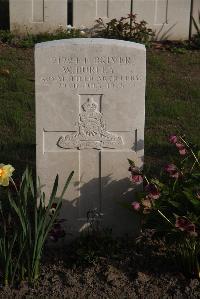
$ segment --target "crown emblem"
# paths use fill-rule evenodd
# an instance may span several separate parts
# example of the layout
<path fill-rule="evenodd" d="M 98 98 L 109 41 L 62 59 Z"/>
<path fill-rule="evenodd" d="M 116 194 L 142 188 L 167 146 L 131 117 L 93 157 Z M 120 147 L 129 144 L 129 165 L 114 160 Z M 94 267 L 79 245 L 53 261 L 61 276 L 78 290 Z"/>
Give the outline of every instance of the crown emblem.
<path fill-rule="evenodd" d="M 82 105 L 82 109 L 87 112 L 89 111 L 93 111 L 97 110 L 97 105 L 94 101 L 93 98 L 88 98 L 87 102 L 86 102 Z"/>
<path fill-rule="evenodd" d="M 112 132 L 107 131 L 106 126 L 103 115 L 98 109 L 100 105 L 93 100 L 92 95 L 88 95 L 87 99 L 81 106 L 82 111 L 78 114 L 78 121 L 76 125 L 77 130 L 59 138 L 57 144 L 58 147 L 62 148 L 71 149 L 69 148 L 85 149 L 87 148 L 100 150 L 104 148 L 119 148 L 123 145 L 123 141 L 122 137 L 112 133 Z"/>

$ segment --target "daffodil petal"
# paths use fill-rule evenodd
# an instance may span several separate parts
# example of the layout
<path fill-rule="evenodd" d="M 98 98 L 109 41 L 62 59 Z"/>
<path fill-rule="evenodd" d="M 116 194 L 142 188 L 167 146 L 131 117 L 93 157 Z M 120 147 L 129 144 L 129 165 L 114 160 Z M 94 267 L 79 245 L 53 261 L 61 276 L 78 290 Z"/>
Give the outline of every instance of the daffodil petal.
<path fill-rule="evenodd" d="M 15 170 L 12 166 L 8 164 L 8 165 L 3 166 L 3 170 L 7 173 L 8 176 L 11 176 L 14 170 Z"/>
<path fill-rule="evenodd" d="M 8 186 L 9 184 L 9 180 L 12 175 L 14 170 L 15 170 L 13 166 L 9 164 L 8 165 L 0 164 L 0 185 L 4 186 Z"/>
<path fill-rule="evenodd" d="M 8 186 L 9 184 L 9 177 L 6 177 L 2 178 L 2 184 L 0 185 L 4 186 Z"/>

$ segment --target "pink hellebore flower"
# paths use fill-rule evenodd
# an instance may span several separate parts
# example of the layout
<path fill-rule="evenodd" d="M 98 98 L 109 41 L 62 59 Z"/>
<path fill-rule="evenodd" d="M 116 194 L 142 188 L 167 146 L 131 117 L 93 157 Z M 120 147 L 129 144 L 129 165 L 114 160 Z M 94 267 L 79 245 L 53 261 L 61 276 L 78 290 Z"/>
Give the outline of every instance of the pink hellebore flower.
<path fill-rule="evenodd" d="M 143 182 L 143 177 L 141 172 L 139 168 L 137 167 L 131 167 L 133 166 L 129 167 L 129 171 L 131 172 L 131 178 L 130 176 L 131 181 L 135 184 L 139 184 Z"/>
<path fill-rule="evenodd" d="M 165 166 L 165 170 L 168 174 L 169 172 L 170 177 L 176 178 L 177 179 L 180 175 L 180 174 L 176 166 L 177 165 L 171 164 L 169 164 Z"/>
<path fill-rule="evenodd" d="M 169 138 L 169 142 L 174 144 L 178 142 L 178 139 L 176 135 L 171 135 Z"/>
<path fill-rule="evenodd" d="M 176 146 L 179 151 L 180 155 L 186 155 L 187 151 L 185 147 L 182 143 L 176 143 Z"/>
<path fill-rule="evenodd" d="M 140 203 L 138 202 L 133 202 L 131 205 L 135 211 L 139 211 L 140 209 Z"/>
<path fill-rule="evenodd" d="M 200 190 L 199 192 L 198 190 L 196 195 L 199 200 L 200 198 Z"/>
<path fill-rule="evenodd" d="M 165 166 L 165 171 L 169 173 L 176 171 L 177 171 L 177 169 L 176 165 L 172 164 L 169 164 Z"/>
<path fill-rule="evenodd" d="M 176 219 L 175 227 L 181 230 L 181 231 L 185 231 L 186 232 L 192 236 L 197 236 L 197 234 L 195 230 L 195 224 L 194 224 L 185 217 L 181 217 L 179 215 Z"/>
<path fill-rule="evenodd" d="M 143 176 L 139 174 L 135 175 L 131 175 L 131 181 L 136 184 L 139 184 L 143 182 Z"/>
<path fill-rule="evenodd" d="M 156 185 L 151 183 L 149 184 L 145 187 L 145 191 L 148 192 L 147 198 L 148 197 L 150 199 L 154 200 L 159 198 L 160 197 L 160 193 Z"/>
<path fill-rule="evenodd" d="M 185 155 L 187 154 L 187 150 L 185 148 L 181 150 L 179 150 L 179 154 L 184 156 Z"/>

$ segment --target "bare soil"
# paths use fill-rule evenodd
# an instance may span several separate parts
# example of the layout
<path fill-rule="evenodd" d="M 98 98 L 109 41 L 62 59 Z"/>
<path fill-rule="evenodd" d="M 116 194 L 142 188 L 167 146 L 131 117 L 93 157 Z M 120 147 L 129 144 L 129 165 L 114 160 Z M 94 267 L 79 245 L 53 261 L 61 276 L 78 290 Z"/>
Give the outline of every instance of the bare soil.
<path fill-rule="evenodd" d="M 177 266 L 167 253 L 165 248 L 162 242 L 154 240 L 148 235 L 144 235 L 137 244 L 131 241 L 126 239 L 115 241 L 108 241 L 107 247 L 102 243 L 106 240 L 101 240 L 101 244 L 87 237 L 59 249 L 55 247 L 46 248 L 41 271 L 41 276 L 39 280 L 34 286 L 29 285 L 25 282 L 20 284 L 17 288 L 2 288 L 0 292 L 0 298 L 84 298 L 168 298 L 200 298 L 200 282 L 198 279 L 185 277 L 179 270 Z M 99 245 L 100 250 L 96 247 Z"/>

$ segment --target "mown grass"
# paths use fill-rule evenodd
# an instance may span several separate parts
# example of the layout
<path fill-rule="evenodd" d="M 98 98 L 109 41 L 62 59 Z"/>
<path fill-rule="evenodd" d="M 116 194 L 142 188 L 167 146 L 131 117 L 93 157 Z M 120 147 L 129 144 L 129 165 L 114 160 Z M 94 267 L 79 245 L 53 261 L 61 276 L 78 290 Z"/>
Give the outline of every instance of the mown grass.
<path fill-rule="evenodd" d="M 1 105 L 0 114 L 0 121 L 1 125 L 0 134 L 0 161 L 4 163 L 10 163 L 14 165 L 19 172 L 23 171 L 27 164 L 34 168 L 35 164 L 35 115 L 34 92 L 34 73 L 33 50 L 25 50 L 7 47 L 0 47 L 0 107 Z"/>
<path fill-rule="evenodd" d="M 200 82 L 199 68 L 200 62 L 200 53 L 197 51 L 187 51 L 183 54 L 172 53 L 165 51 L 161 52 L 150 50 L 147 56 L 147 78 L 146 101 L 146 120 L 145 141 L 146 165 L 147 169 L 151 167 L 153 171 L 158 172 L 160 167 L 165 163 L 171 159 L 175 159 L 175 150 L 168 142 L 168 135 L 179 132 L 184 133 L 191 142 L 200 146 Z"/>
<path fill-rule="evenodd" d="M 199 73 L 200 55 L 199 51 L 187 51 L 183 54 L 173 53 L 167 51 L 149 50 L 147 57 L 147 78 L 146 101 L 146 119 L 145 142 L 145 161 L 147 170 L 151 172 L 155 171 L 159 172 L 160 167 L 170 159 L 175 153 L 167 140 L 167 136 L 180 130 L 185 133 L 192 142 L 200 145 L 200 137 L 199 133 L 200 125 L 200 77 Z M 0 162 L 13 164 L 19 172 L 23 171 L 27 164 L 34 168 L 35 166 L 35 115 L 34 92 L 34 70 L 33 49 L 27 49 L 13 48 L 5 45 L 0 47 L 0 122 L 1 126 L 0 133 Z"/>

